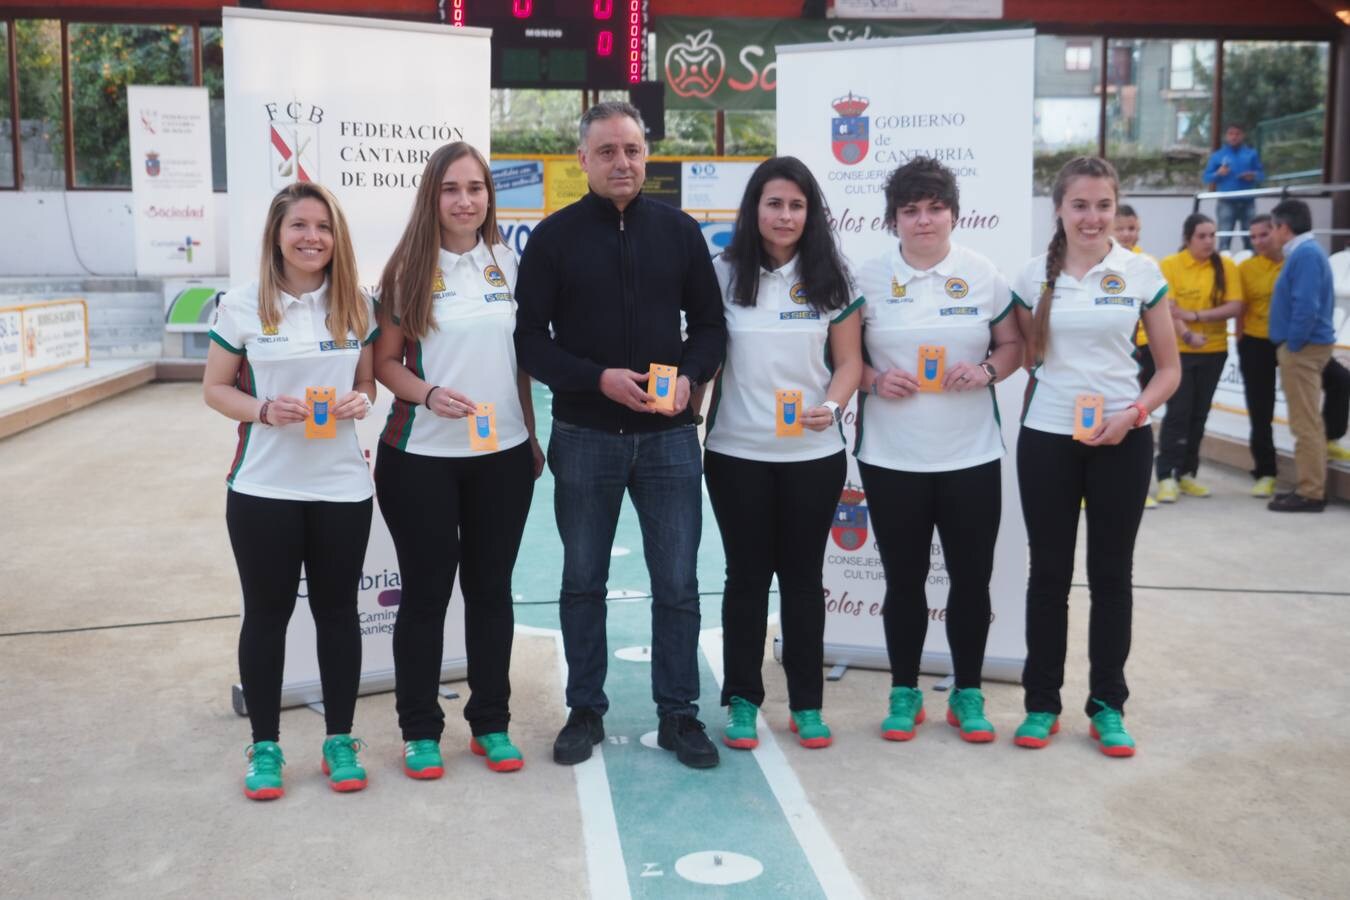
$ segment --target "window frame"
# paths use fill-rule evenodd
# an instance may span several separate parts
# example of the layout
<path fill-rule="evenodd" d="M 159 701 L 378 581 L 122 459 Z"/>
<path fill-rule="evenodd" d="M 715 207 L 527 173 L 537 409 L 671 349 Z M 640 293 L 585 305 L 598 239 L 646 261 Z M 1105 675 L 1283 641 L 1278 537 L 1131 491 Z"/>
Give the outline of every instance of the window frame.
<path fill-rule="evenodd" d="M 62 113 L 64 156 L 63 164 L 64 192 L 131 192 L 131 186 L 83 186 L 75 184 L 73 94 L 70 76 L 69 28 L 72 24 L 83 25 L 179 26 L 192 29 L 192 87 L 203 87 L 203 62 L 202 29 L 206 27 L 222 27 L 221 16 L 165 16 L 154 11 L 139 16 L 133 11 L 121 10 L 107 13 L 91 10 L 65 15 L 52 15 L 50 11 L 22 9 L 5 13 L 0 20 L 6 26 L 10 38 L 7 43 L 10 78 L 11 110 L 10 114 L 13 146 L 14 185 L 0 187 L 0 191 L 23 191 L 24 165 L 19 127 L 18 95 L 19 91 L 15 21 L 30 19 L 59 20 L 61 33 Z M 225 193 L 227 189 L 213 189 L 213 193 Z"/>
<path fill-rule="evenodd" d="M 1058 37 L 1068 41 L 1087 38 L 1099 46 L 1101 53 L 1097 155 L 1106 160 L 1107 119 L 1106 115 L 1111 66 L 1109 50 L 1111 40 L 1163 40 L 1214 41 L 1215 49 L 1211 119 L 1215 124 L 1223 122 L 1223 95 L 1225 44 L 1229 42 L 1313 42 L 1329 44 L 1328 84 L 1324 116 L 1322 165 L 1323 179 L 1329 178 L 1333 172 L 1335 136 L 1333 128 L 1335 107 L 1338 101 L 1339 54 L 1335 52 L 1337 35 L 1333 32 L 1304 28 L 1283 28 L 1269 29 L 1248 27 L 1220 29 L 1191 26 L 1163 26 L 1151 29 L 1141 29 L 1137 26 L 1084 26 L 1066 23 L 1036 23 L 1036 34 Z M 1211 128 L 1211 151 L 1218 149 L 1223 140 L 1222 129 L 1217 126 Z M 1131 196 L 1183 196 L 1170 192 L 1134 191 Z"/>

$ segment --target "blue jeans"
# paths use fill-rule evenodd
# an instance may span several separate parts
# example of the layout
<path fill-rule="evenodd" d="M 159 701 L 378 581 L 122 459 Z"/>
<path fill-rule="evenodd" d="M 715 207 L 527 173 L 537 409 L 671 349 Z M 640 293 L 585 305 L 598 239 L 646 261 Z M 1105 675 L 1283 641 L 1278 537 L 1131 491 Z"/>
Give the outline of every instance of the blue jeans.
<path fill-rule="evenodd" d="M 1248 229 L 1254 212 L 1255 200 L 1250 198 L 1229 200 L 1221 199 L 1217 200 L 1216 223 L 1218 232 Z M 1231 242 L 1231 236 L 1220 235 L 1217 244 L 1217 250 L 1221 251 L 1228 248 Z M 1252 246 L 1249 235 L 1242 235 L 1241 240 L 1245 249 L 1251 250 Z"/>
<path fill-rule="evenodd" d="M 701 456 L 695 426 L 687 425 L 653 433 L 614 434 L 554 420 L 547 459 L 555 481 L 555 517 L 565 550 L 560 602 L 560 617 L 568 670 L 566 701 L 570 708 L 590 708 L 602 714 L 609 708 L 604 686 L 607 668 L 606 599 L 611 550 L 625 490 L 629 493 L 639 517 L 652 594 L 652 693 L 660 716 L 682 713 L 696 716 L 699 691 L 698 650 L 700 615 L 696 567 L 702 525 Z"/>

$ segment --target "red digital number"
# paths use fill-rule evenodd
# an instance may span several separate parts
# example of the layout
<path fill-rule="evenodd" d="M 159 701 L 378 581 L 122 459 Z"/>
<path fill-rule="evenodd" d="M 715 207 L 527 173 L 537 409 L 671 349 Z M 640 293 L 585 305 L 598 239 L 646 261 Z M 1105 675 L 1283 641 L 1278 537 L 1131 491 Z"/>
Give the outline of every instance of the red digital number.
<path fill-rule="evenodd" d="M 593 0 L 593 17 L 598 20 L 607 20 L 611 18 L 613 13 L 613 0 Z"/>
<path fill-rule="evenodd" d="M 597 37 L 596 52 L 598 56 L 607 57 L 611 55 L 613 51 L 613 33 L 609 30 L 603 30 L 598 33 Z"/>
<path fill-rule="evenodd" d="M 513 16 L 516 18 L 525 19 L 531 17 L 533 10 L 533 0 L 513 0 L 512 9 Z"/>

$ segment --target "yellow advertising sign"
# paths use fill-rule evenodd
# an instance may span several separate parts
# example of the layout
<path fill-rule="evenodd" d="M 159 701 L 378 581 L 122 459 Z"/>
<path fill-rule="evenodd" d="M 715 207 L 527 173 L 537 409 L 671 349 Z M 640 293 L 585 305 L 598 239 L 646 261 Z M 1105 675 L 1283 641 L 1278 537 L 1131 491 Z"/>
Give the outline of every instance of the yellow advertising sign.
<path fill-rule="evenodd" d="M 545 160 L 544 180 L 546 209 L 555 211 L 574 202 L 584 196 L 587 190 L 586 175 L 575 158 L 555 160 Z"/>

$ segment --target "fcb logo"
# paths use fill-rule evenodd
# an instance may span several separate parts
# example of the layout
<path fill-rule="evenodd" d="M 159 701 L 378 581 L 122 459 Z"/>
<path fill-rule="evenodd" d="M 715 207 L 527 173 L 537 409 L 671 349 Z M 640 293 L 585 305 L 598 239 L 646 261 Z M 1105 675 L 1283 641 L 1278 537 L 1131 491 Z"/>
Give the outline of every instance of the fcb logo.
<path fill-rule="evenodd" d="M 864 504 L 865 495 L 862 489 L 853 484 L 846 484 L 840 496 L 831 530 L 832 537 L 837 546 L 847 551 L 853 551 L 862 547 L 868 535 L 868 510 Z"/>
<path fill-rule="evenodd" d="M 891 283 L 891 297 L 898 299 L 906 297 L 906 286 L 899 283 L 897 279 L 893 277 Z"/>
<path fill-rule="evenodd" d="M 792 285 L 789 291 L 789 297 L 795 304 L 802 305 L 806 304 L 807 300 L 804 283 L 799 282 Z"/>
<path fill-rule="evenodd" d="M 965 280 L 958 277 L 951 277 L 945 282 L 944 289 L 948 296 L 954 299 L 963 299 L 969 294 L 969 288 L 968 284 Z"/>
<path fill-rule="evenodd" d="M 1112 295 L 1117 295 L 1124 291 L 1126 286 L 1124 279 L 1117 275 L 1109 273 L 1102 278 L 1100 284 L 1101 289 L 1106 293 Z"/>
<path fill-rule="evenodd" d="M 146 157 L 144 162 L 146 174 L 151 177 L 158 177 L 161 173 L 161 163 L 158 152 L 154 151 L 150 151 L 146 153 Z"/>
<path fill-rule="evenodd" d="M 855 165 L 864 159 L 869 147 L 869 118 L 861 114 L 867 109 L 870 101 L 866 98 L 853 95 L 850 91 L 845 97 L 837 98 L 832 105 L 838 116 L 832 118 L 831 135 L 831 147 L 835 158 L 846 165 Z"/>
<path fill-rule="evenodd" d="M 438 267 L 435 271 L 433 279 L 433 283 L 432 287 L 433 293 L 441 293 L 446 291 L 446 285 L 442 270 Z"/>
<path fill-rule="evenodd" d="M 296 181 L 314 181 L 319 179 L 318 162 L 319 156 L 318 129 L 315 123 L 280 120 L 275 120 L 268 123 L 271 182 L 274 188 L 281 189 Z"/>
<path fill-rule="evenodd" d="M 504 275 L 498 266 L 494 264 L 489 264 L 484 270 L 484 276 L 486 281 L 491 285 L 495 287 L 504 287 L 507 283 Z"/>

